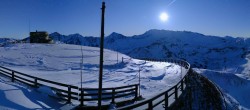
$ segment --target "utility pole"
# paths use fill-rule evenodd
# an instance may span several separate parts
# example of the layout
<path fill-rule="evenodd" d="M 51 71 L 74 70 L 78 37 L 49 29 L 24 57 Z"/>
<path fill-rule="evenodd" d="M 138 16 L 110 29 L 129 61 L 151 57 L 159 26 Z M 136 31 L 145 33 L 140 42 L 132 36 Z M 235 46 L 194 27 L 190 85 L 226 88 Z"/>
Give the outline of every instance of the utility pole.
<path fill-rule="evenodd" d="M 102 2 L 102 6 L 101 11 L 102 9 L 101 24 L 101 33 L 100 48 L 100 61 L 99 76 L 99 81 L 98 96 L 98 110 L 101 110 L 101 107 L 102 103 L 101 105 L 102 97 L 102 83 L 103 67 L 103 55 L 104 39 L 104 18 L 105 6 L 105 2 Z"/>

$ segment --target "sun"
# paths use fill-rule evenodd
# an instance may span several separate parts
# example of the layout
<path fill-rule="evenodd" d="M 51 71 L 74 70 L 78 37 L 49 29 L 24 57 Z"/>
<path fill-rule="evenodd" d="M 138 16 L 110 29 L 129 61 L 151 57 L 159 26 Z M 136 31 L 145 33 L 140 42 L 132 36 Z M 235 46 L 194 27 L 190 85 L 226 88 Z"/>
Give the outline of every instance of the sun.
<path fill-rule="evenodd" d="M 161 21 L 166 22 L 167 21 L 169 17 L 167 13 L 166 12 L 162 12 L 159 17 Z"/>

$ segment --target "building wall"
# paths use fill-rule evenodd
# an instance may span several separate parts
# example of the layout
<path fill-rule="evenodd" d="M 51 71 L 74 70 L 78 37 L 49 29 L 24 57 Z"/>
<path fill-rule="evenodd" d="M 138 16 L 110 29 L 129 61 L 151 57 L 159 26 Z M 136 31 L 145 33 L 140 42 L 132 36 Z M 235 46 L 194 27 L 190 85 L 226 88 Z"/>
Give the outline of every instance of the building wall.
<path fill-rule="evenodd" d="M 53 43 L 48 34 L 48 33 L 43 31 L 39 32 L 35 31 L 37 32 L 30 32 L 30 43 Z"/>

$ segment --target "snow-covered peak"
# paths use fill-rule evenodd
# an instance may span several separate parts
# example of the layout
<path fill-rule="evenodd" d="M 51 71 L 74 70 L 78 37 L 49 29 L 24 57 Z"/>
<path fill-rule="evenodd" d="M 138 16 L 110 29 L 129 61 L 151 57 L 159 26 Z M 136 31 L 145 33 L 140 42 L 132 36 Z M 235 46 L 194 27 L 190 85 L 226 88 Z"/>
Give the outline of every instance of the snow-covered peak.
<path fill-rule="evenodd" d="M 166 30 L 152 29 L 147 31 L 143 34 L 157 34 L 162 33 L 169 32 L 171 31 Z"/>
<path fill-rule="evenodd" d="M 108 37 L 107 35 L 106 39 L 122 39 L 127 37 L 123 35 L 115 32 L 112 32 Z"/>
<path fill-rule="evenodd" d="M 76 34 L 71 34 L 67 36 L 70 37 L 77 37 L 79 38 L 84 37 L 78 33 L 74 33 Z"/>
<path fill-rule="evenodd" d="M 61 34 L 57 32 L 54 32 L 49 35 L 51 36 L 61 36 Z"/>

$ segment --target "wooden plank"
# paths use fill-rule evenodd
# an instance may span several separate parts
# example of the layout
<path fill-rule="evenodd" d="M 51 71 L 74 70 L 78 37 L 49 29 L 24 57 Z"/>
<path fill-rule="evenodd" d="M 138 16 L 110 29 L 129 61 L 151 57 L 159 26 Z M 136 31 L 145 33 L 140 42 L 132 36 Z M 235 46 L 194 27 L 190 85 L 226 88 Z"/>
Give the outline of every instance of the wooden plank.
<path fill-rule="evenodd" d="M 80 98 L 72 96 L 71 95 L 71 99 L 78 100 Z"/>
<path fill-rule="evenodd" d="M 175 94 L 174 90 L 171 94 L 170 93 L 168 97 L 170 97 L 174 94 Z"/>
<path fill-rule="evenodd" d="M 75 86 L 72 86 L 71 84 L 71 88 L 73 89 L 77 89 L 78 91 L 79 87 Z"/>
<path fill-rule="evenodd" d="M 86 91 L 97 91 L 98 93 L 98 88 L 83 88 L 85 92 Z M 106 91 L 110 90 L 111 92 L 112 88 L 102 88 L 102 90 L 106 90 Z"/>
<path fill-rule="evenodd" d="M 137 88 L 134 88 L 130 89 L 118 91 L 115 91 L 115 94 L 126 92 L 133 91 L 137 90 L 135 89 Z"/>
<path fill-rule="evenodd" d="M 3 70 L 1 68 L 0 71 L 6 74 L 11 75 L 11 73 Z"/>
<path fill-rule="evenodd" d="M 153 105 L 153 108 L 157 106 L 166 100 L 164 99 L 161 100 Z"/>
<path fill-rule="evenodd" d="M 99 99 L 97 98 L 84 98 L 83 101 L 97 101 Z M 81 99 L 78 100 L 81 101 Z"/>
<path fill-rule="evenodd" d="M 40 78 L 37 78 L 37 80 L 38 80 L 49 83 L 56 85 L 67 87 L 69 86 L 69 85 L 57 82 L 44 79 Z"/>
<path fill-rule="evenodd" d="M 1 68 L 8 70 L 9 71 L 13 71 L 11 69 L 1 66 L 0 67 Z"/>
<path fill-rule="evenodd" d="M 1 74 L 11 79 L 11 76 L 6 74 L 7 73 L 4 73 L 0 72 L 0 74 Z"/>
<path fill-rule="evenodd" d="M 10 71 L 14 71 L 16 73 L 14 74 L 19 74 L 24 76 L 36 79 L 37 78 L 37 80 L 43 81 L 44 82 L 51 83 L 57 85 L 68 87 L 69 85 L 61 83 L 59 83 L 57 82 L 44 79 L 36 77 L 22 73 L 14 70 L 11 70 L 11 69 L 0 66 L 0 68 L 2 68 Z M 75 87 L 74 86 L 74 88 L 75 88 Z"/>
<path fill-rule="evenodd" d="M 33 83 L 34 85 L 35 82 L 31 80 L 27 79 L 24 78 L 16 75 L 14 76 L 16 80 L 16 78 L 18 78 L 22 80 L 26 81 L 30 83 Z"/>
<path fill-rule="evenodd" d="M 53 90 L 60 91 L 61 92 L 68 93 L 68 91 L 66 90 L 61 89 L 54 87 L 49 87 Z"/>
<path fill-rule="evenodd" d="M 20 82 L 29 86 L 34 87 L 34 85 L 24 81 L 19 79 L 14 79 L 17 80 L 19 82 Z"/>
<path fill-rule="evenodd" d="M 131 95 L 136 93 L 134 92 L 130 92 L 132 93 L 128 93 L 120 95 L 115 96 L 115 98 L 118 98 Z"/>
<path fill-rule="evenodd" d="M 117 89 L 130 88 L 131 87 L 139 85 L 137 84 L 132 84 L 134 85 L 123 86 L 114 88 Z"/>
<path fill-rule="evenodd" d="M 67 94 L 63 94 L 59 92 L 57 92 L 56 95 L 57 95 L 64 98 L 68 98 L 68 95 Z"/>
<path fill-rule="evenodd" d="M 117 89 L 121 89 L 128 88 L 138 85 L 139 84 L 132 84 L 134 85 L 130 85 L 118 87 L 104 88 L 101 89 L 104 90 L 112 90 L 113 88 Z M 91 91 L 98 90 L 98 88 L 84 88 L 85 91 Z"/>
<path fill-rule="evenodd" d="M 76 92 L 70 91 L 70 92 L 66 90 L 57 88 L 55 87 L 49 87 L 53 90 L 54 90 L 68 94 L 69 93 L 71 93 L 71 95 L 77 95 L 78 97 L 78 93 Z"/>
<path fill-rule="evenodd" d="M 65 98 L 68 99 L 68 94 L 64 94 L 62 93 L 58 92 L 55 94 L 61 97 L 61 98 Z M 76 96 L 72 96 L 71 94 L 70 98 L 76 100 L 78 100 L 78 97 Z"/>
<path fill-rule="evenodd" d="M 84 93 L 83 96 L 98 96 L 98 93 Z M 102 93 L 102 95 L 112 95 L 112 92 L 104 92 L 106 93 Z M 79 97 L 81 94 L 80 92 Z"/>

